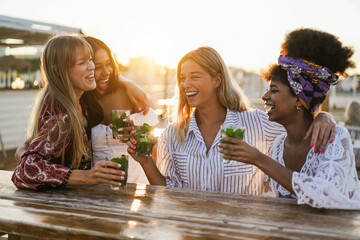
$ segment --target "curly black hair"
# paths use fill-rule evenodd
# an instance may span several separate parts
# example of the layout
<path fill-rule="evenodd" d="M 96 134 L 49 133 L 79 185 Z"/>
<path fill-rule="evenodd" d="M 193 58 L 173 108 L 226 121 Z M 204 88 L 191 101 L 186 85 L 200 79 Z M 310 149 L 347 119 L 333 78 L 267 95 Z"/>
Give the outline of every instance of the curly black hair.
<path fill-rule="evenodd" d="M 341 42 L 334 35 L 324 32 L 312 29 L 302 28 L 293 31 L 286 35 L 284 43 L 282 45 L 282 54 L 294 58 L 300 58 L 311 61 L 319 65 L 327 67 L 334 73 L 339 73 L 343 75 L 347 69 L 355 67 L 355 63 L 350 60 L 350 59 L 354 52 L 352 48 L 343 46 Z M 279 64 L 273 64 L 268 67 L 268 69 L 262 72 L 261 77 L 267 82 L 271 80 L 276 80 L 286 85 L 290 86 L 287 80 L 287 73 Z M 292 94 L 295 94 L 291 91 Z"/>
<path fill-rule="evenodd" d="M 339 73 L 344 76 L 346 69 L 355 67 L 355 63 L 349 59 L 354 53 L 352 47 L 343 46 L 336 36 L 325 32 L 307 28 L 301 28 L 291 32 L 285 36 L 285 40 L 282 46 L 282 53 L 288 57 L 299 58 L 311 61 L 319 65 L 327 67 L 334 73 Z"/>

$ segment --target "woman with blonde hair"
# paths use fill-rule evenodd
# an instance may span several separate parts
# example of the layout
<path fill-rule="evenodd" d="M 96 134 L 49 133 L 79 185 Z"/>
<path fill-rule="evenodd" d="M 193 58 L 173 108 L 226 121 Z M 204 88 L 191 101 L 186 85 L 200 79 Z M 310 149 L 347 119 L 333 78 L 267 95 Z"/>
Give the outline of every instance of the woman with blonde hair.
<path fill-rule="evenodd" d="M 83 93 L 96 87 L 94 75 L 94 64 L 91 57 L 92 51 L 88 43 L 80 35 L 58 35 L 50 39 L 45 46 L 41 59 L 41 69 L 43 77 L 42 88 L 37 97 L 31 123 L 32 131 L 29 148 L 22 156 L 19 164 L 13 173 L 12 180 L 17 188 L 38 190 L 48 188 L 66 187 L 68 185 L 92 185 L 100 183 L 120 184 L 114 181 L 123 179 L 123 172 L 104 167 L 108 166 L 117 167 L 117 163 L 105 162 L 97 164 L 93 169 L 89 170 L 91 166 L 91 150 L 85 129 L 87 125 L 87 113 L 86 106 L 79 100 Z"/>
<path fill-rule="evenodd" d="M 220 126 L 224 124 L 230 124 L 246 127 L 244 139 L 263 153 L 267 152 L 275 137 L 285 131 L 281 126 L 268 120 L 266 114 L 259 110 L 249 110 L 246 102 L 246 98 L 239 87 L 230 76 L 225 64 L 218 52 L 210 47 L 201 47 L 184 55 L 177 66 L 177 83 L 179 91 L 179 102 L 176 122 L 167 127 L 158 142 L 156 166 L 160 169 L 158 170 L 151 158 L 138 157 L 134 155 L 134 138 L 129 143 L 129 152 L 142 166 L 151 184 L 156 184 L 184 188 L 234 193 L 262 195 L 268 191 L 266 175 L 256 167 L 252 165 L 239 162 L 233 163 L 223 161 L 218 146 L 220 142 Z"/>

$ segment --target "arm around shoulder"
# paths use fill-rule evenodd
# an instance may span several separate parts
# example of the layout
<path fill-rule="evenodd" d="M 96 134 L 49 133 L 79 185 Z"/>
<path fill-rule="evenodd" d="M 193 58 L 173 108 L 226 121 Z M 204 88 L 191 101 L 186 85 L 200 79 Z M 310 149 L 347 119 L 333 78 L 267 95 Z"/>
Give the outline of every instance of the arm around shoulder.
<path fill-rule="evenodd" d="M 120 76 L 119 79 L 120 85 L 125 88 L 128 96 L 130 100 L 134 106 L 135 111 L 138 112 L 144 111 L 144 113 L 147 113 L 150 107 L 149 100 L 145 92 L 133 81 Z"/>

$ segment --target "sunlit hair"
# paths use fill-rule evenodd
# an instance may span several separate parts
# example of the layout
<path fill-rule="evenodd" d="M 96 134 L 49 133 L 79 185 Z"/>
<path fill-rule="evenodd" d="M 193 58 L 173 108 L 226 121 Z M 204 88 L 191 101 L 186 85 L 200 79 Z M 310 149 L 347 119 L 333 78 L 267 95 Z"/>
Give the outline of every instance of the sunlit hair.
<path fill-rule="evenodd" d="M 246 98 L 238 84 L 231 78 L 228 70 L 223 60 L 217 51 L 210 47 L 201 47 L 188 53 L 179 61 L 177 68 L 178 103 L 178 109 L 175 124 L 175 133 L 180 143 L 185 143 L 185 137 L 194 108 L 189 105 L 186 99 L 185 93 L 181 89 L 180 85 L 181 65 L 187 60 L 192 60 L 199 64 L 210 76 L 215 77 L 219 74 L 221 75 L 221 82 L 217 90 L 217 96 L 221 105 L 233 111 L 246 111 L 248 107 L 247 106 L 248 99 Z"/>
<path fill-rule="evenodd" d="M 60 137 L 50 144 L 57 145 L 61 145 L 61 160 L 64 165 L 66 150 L 72 151 L 71 167 L 78 167 L 83 156 L 88 157 L 84 143 L 81 124 L 77 112 L 76 104 L 77 100 L 68 72 L 69 68 L 75 65 L 76 61 L 76 47 L 83 47 L 87 52 L 89 58 L 92 53 L 91 47 L 80 35 L 56 35 L 48 41 L 43 51 L 41 58 L 41 66 L 42 78 L 41 89 L 37 96 L 28 133 L 30 136 L 31 141 L 46 137 L 55 136 L 55 135 Z M 49 117 L 59 114 L 58 109 L 64 109 L 69 116 L 67 123 L 58 121 L 57 133 L 53 134 L 53 130 L 49 130 L 44 137 L 38 130 L 39 124 L 46 114 Z M 65 149 L 70 141 L 72 149 Z M 46 101 L 50 100 L 50 106 L 45 106 Z M 43 112 L 46 107 L 47 112 Z"/>

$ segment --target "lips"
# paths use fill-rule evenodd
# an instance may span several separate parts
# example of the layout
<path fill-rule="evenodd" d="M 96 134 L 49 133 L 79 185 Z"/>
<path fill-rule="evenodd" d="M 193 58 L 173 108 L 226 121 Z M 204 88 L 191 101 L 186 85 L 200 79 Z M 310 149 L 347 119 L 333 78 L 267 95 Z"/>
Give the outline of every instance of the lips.
<path fill-rule="evenodd" d="M 97 81 L 97 87 L 102 90 L 106 90 L 109 86 L 109 79 L 104 79 L 106 80 L 101 80 Z"/>
<path fill-rule="evenodd" d="M 275 106 L 271 104 L 265 102 L 265 104 L 264 108 L 267 108 L 266 113 L 269 114 L 275 109 Z"/>
<path fill-rule="evenodd" d="M 90 74 L 90 75 L 85 76 L 86 79 L 90 81 L 94 81 L 95 79 L 94 74 Z"/>
<path fill-rule="evenodd" d="M 189 100 L 189 97 L 191 100 L 191 98 L 196 96 L 198 93 L 197 91 L 188 91 L 190 92 L 185 92 L 185 94 Z"/>

